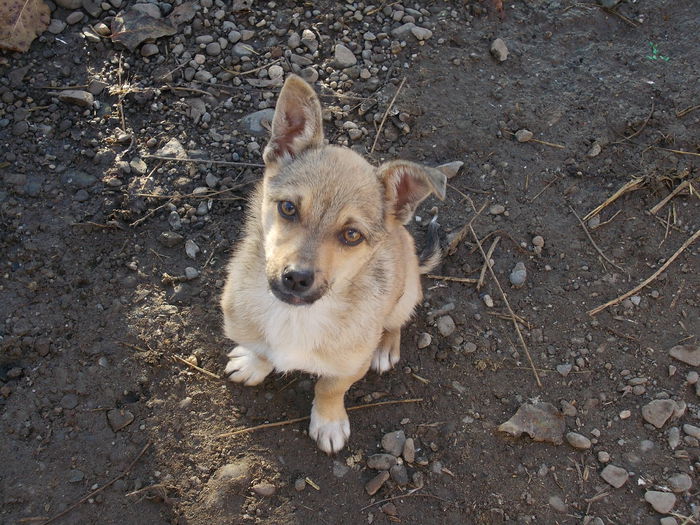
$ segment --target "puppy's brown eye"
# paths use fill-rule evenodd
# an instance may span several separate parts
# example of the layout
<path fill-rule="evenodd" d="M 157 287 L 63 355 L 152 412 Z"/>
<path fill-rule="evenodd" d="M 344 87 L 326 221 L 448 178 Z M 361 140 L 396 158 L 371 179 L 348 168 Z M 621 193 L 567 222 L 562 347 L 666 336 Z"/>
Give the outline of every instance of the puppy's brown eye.
<path fill-rule="evenodd" d="M 297 211 L 296 206 L 292 202 L 288 201 L 280 201 L 278 204 L 278 211 L 282 217 L 288 219 L 292 219 L 296 217 Z"/>
<path fill-rule="evenodd" d="M 351 228 L 349 228 L 342 231 L 340 237 L 341 241 L 345 244 L 351 246 L 356 246 L 364 240 L 364 236 L 358 231 Z"/>

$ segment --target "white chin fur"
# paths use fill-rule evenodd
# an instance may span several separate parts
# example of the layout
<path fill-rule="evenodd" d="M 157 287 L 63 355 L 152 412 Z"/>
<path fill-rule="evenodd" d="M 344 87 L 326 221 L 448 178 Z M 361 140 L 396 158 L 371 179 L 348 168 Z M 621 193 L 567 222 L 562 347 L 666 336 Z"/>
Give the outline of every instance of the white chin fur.
<path fill-rule="evenodd" d="M 393 368 L 398 361 L 396 357 L 392 355 L 389 348 L 379 348 L 375 350 L 372 358 L 371 369 L 380 374 L 386 372 Z"/>
<path fill-rule="evenodd" d="M 327 454 L 335 453 L 341 450 L 346 444 L 350 434 L 349 419 L 338 420 L 334 421 L 326 419 L 319 415 L 313 406 L 311 413 L 310 420 L 309 433 L 310 437 L 316 441 L 319 448 Z"/>
<path fill-rule="evenodd" d="M 225 369 L 225 373 L 231 381 L 244 384 L 247 386 L 253 386 L 262 382 L 265 378 L 274 368 L 272 364 L 267 361 L 260 358 L 252 351 L 242 346 L 237 346 L 228 354 L 229 360 Z"/>

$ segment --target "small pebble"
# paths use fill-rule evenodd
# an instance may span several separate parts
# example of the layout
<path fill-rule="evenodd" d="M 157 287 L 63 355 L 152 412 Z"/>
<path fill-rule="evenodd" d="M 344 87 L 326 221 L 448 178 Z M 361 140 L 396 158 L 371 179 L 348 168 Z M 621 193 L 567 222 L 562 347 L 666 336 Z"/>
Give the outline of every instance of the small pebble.
<path fill-rule="evenodd" d="M 276 492 L 276 487 L 270 483 L 263 482 L 252 486 L 251 488 L 254 493 L 260 496 L 266 497 L 271 496 Z"/>
<path fill-rule="evenodd" d="M 505 208 L 503 205 L 499 204 L 493 204 L 489 209 L 489 213 L 492 215 L 499 215 L 504 213 L 505 212 Z"/>
<path fill-rule="evenodd" d="M 377 493 L 384 483 L 389 479 L 390 475 L 388 471 L 382 471 L 369 481 L 365 484 L 365 489 L 368 495 L 372 496 Z"/>
<path fill-rule="evenodd" d="M 645 493 L 644 498 L 652 507 L 657 512 L 663 514 L 668 514 L 673 508 L 676 502 L 676 497 L 674 494 L 663 492 L 650 490 Z"/>
<path fill-rule="evenodd" d="M 490 47 L 490 51 L 493 57 L 500 62 L 502 62 L 506 60 L 508 56 L 508 49 L 505 43 L 501 38 L 496 38 L 492 43 Z"/>
<path fill-rule="evenodd" d="M 515 288 L 519 288 L 523 286 L 525 282 L 527 277 L 527 273 L 525 265 L 523 262 L 518 262 L 510 273 L 509 278 L 511 283 Z"/>
<path fill-rule="evenodd" d="M 404 444 L 402 455 L 405 461 L 410 464 L 414 462 L 415 458 L 415 444 L 413 438 L 407 438 Z"/>
<path fill-rule="evenodd" d="M 484 294 L 482 298 L 482 299 L 484 303 L 488 308 L 492 308 L 494 305 L 493 299 L 488 294 Z"/>
<path fill-rule="evenodd" d="M 437 323 L 437 327 L 439 331 L 442 336 L 447 337 L 453 334 L 456 329 L 455 323 L 452 317 L 448 315 L 438 317 Z"/>
<path fill-rule="evenodd" d="M 367 458 L 367 464 L 368 468 L 376 470 L 388 470 L 395 465 L 397 461 L 397 456 L 390 454 L 385 454 L 382 453 L 378 454 L 373 454 Z"/>
<path fill-rule="evenodd" d="M 681 493 L 686 492 L 691 489 L 692 485 L 692 481 L 689 475 L 685 473 L 677 473 L 668 478 L 668 482 L 670 487 L 673 492 L 677 493 Z"/>
<path fill-rule="evenodd" d="M 569 444 L 573 447 L 580 450 L 586 450 L 591 448 L 592 444 L 590 440 L 586 437 L 578 433 L 572 432 L 566 433 L 566 439 Z"/>
<path fill-rule="evenodd" d="M 381 443 L 383 449 L 390 454 L 397 457 L 402 453 L 406 438 L 403 430 L 386 433 L 382 438 Z"/>
<path fill-rule="evenodd" d="M 628 472 L 624 469 L 611 464 L 608 464 L 603 470 L 600 475 L 607 483 L 616 488 L 622 487 L 627 481 L 629 477 Z"/>
<path fill-rule="evenodd" d="M 431 344 L 432 340 L 432 336 L 428 333 L 427 332 L 423 332 L 418 336 L 417 347 L 419 349 L 423 349 L 427 347 Z"/>
<path fill-rule="evenodd" d="M 529 130 L 525 129 L 519 129 L 515 134 L 516 140 L 521 143 L 528 142 L 534 137 L 534 133 Z"/>
<path fill-rule="evenodd" d="M 294 483 L 294 487 L 297 492 L 300 492 L 304 490 L 306 486 L 306 480 L 302 478 L 297 478 Z"/>

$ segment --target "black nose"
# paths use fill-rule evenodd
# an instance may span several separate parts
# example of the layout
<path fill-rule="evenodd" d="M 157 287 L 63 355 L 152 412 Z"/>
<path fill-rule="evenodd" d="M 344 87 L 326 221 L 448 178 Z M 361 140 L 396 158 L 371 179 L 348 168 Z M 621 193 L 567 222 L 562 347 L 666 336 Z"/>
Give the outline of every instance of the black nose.
<path fill-rule="evenodd" d="M 283 285 L 288 291 L 300 293 L 304 292 L 310 289 L 314 281 L 314 274 L 313 270 L 295 270 L 289 269 L 284 272 L 282 276 L 282 281 Z"/>

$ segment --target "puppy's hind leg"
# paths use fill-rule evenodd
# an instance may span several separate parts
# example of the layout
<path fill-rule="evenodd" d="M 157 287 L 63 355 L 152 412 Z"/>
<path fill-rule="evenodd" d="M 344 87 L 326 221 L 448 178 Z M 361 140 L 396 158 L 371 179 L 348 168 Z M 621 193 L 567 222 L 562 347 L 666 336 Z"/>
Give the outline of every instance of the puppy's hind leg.
<path fill-rule="evenodd" d="M 380 374 L 389 370 L 400 360 L 400 348 L 401 334 L 400 329 L 388 330 L 384 331 L 378 347 L 374 352 L 372 359 L 371 368 L 375 371 Z"/>
<path fill-rule="evenodd" d="M 231 381 L 244 384 L 247 386 L 253 386 L 262 382 L 269 373 L 273 371 L 274 365 L 264 357 L 256 352 L 250 347 L 239 345 L 228 354 L 229 360 L 225 369 L 225 374 Z"/>

